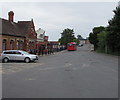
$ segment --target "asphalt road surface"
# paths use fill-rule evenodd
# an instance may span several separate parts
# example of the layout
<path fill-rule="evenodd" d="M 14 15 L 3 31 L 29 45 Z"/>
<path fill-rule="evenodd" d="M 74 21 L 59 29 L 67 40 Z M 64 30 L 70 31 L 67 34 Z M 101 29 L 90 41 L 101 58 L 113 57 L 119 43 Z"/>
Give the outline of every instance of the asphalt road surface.
<path fill-rule="evenodd" d="M 53 55 L 44 56 L 39 58 L 40 59 L 36 63 L 32 62 L 33 63 L 16 62 L 6 63 L 2 64 L 2 97 L 5 98 L 117 98 L 118 96 L 118 57 L 100 53 L 90 52 L 90 45 L 84 45 L 83 47 L 79 47 L 77 51 L 65 51 L 57 53 Z"/>

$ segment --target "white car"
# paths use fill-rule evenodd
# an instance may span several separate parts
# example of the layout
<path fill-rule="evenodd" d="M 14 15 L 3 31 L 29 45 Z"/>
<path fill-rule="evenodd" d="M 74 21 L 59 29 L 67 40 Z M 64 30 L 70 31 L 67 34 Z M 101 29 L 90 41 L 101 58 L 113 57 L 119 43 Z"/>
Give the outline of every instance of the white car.
<path fill-rule="evenodd" d="M 2 56 L 2 60 L 3 62 L 16 61 L 14 60 L 19 61 L 25 61 L 26 63 L 30 63 L 28 62 L 38 60 L 38 56 L 36 55 L 30 54 L 27 52 L 20 50 L 5 50 L 7 51 L 3 51 L 1 55 Z"/>

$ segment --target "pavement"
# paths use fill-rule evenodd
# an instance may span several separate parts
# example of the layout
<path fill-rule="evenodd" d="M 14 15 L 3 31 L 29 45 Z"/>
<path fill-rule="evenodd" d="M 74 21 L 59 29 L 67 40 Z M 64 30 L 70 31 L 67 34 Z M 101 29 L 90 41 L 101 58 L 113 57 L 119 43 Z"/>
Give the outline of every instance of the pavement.
<path fill-rule="evenodd" d="M 90 45 L 85 44 L 87 45 L 80 47 L 79 46 L 77 51 L 67 51 L 59 52 L 53 55 L 49 55 L 38 58 L 40 59 L 36 63 L 32 62 L 27 64 L 23 62 L 17 62 L 3 63 L 2 66 L 2 97 L 7 98 L 117 98 L 118 96 L 118 57 L 105 54 L 98 53 L 90 51 Z"/>

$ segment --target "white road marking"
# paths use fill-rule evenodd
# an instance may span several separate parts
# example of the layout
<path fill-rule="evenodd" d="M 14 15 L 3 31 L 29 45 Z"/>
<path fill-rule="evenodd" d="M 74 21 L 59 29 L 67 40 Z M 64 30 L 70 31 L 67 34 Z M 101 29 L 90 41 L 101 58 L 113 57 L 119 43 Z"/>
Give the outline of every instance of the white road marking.
<path fill-rule="evenodd" d="M 81 68 L 88 68 L 90 65 L 91 64 L 83 64 Z"/>
<path fill-rule="evenodd" d="M 64 68 L 72 66 L 72 64 L 70 63 L 65 64 L 64 66 L 58 67 L 52 67 L 40 68 L 39 71 L 43 71 L 44 69 L 44 71 L 49 70 L 57 69 Z"/>
<path fill-rule="evenodd" d="M 36 79 L 34 78 L 26 78 L 28 79 L 24 79 L 27 80 L 32 81 Z"/>
<path fill-rule="evenodd" d="M 65 67 L 72 66 L 72 64 L 71 63 L 67 63 L 66 62 Z"/>

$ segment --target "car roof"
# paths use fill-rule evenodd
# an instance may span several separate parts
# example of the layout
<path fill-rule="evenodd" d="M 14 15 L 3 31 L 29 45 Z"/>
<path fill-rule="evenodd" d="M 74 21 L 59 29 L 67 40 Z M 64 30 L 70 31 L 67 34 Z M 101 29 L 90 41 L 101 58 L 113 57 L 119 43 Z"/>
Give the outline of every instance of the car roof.
<path fill-rule="evenodd" d="M 2 52 L 6 52 L 17 51 L 22 51 L 20 50 L 6 50 Z"/>

